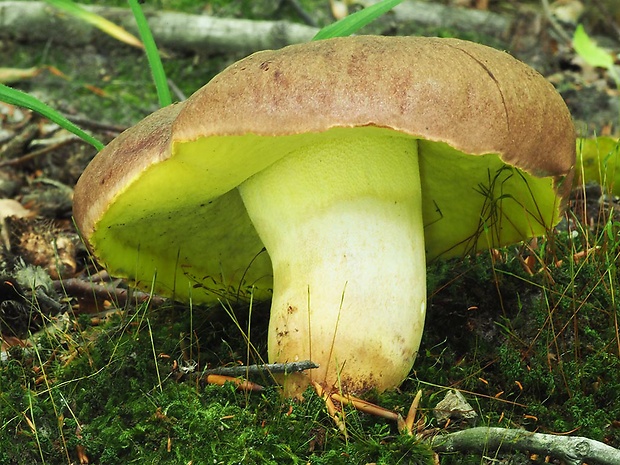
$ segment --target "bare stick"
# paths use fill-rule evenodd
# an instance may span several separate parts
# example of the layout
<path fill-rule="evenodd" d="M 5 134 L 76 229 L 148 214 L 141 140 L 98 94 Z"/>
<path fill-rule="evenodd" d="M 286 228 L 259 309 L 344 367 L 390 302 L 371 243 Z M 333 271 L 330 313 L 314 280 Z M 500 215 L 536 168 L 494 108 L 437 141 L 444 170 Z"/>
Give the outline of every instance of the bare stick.
<path fill-rule="evenodd" d="M 20 157 L 8 160 L 4 160 L 0 162 L 0 167 L 11 166 L 16 166 L 27 162 L 38 157 L 54 151 L 70 143 L 77 142 L 81 140 L 76 137 L 70 137 L 62 140 L 46 147 L 30 152 Z"/>
<path fill-rule="evenodd" d="M 306 42 L 316 34 L 318 28 L 286 21 L 260 21 L 232 18 L 225 18 L 151 9 L 147 14 L 150 27 L 159 47 L 166 49 L 197 50 L 203 53 L 214 53 L 247 52 L 265 49 L 276 49 L 289 44 Z M 39 41 L 69 44 L 79 47 L 89 44 L 99 44 L 106 47 L 108 38 L 94 27 L 85 23 L 78 18 L 63 14 L 43 1 L 0 1 L 0 40 L 9 37 L 13 40 Z M 109 19 L 133 33 L 137 32 L 134 19 L 129 9 L 84 4 L 83 8 Z"/>
<path fill-rule="evenodd" d="M 112 300 L 117 306 L 122 307 L 128 303 L 131 299 L 138 302 L 149 302 L 155 306 L 161 306 L 166 300 L 158 296 L 136 290 L 130 290 L 121 288 L 111 285 L 100 284 L 93 282 L 85 281 L 75 278 L 63 279 L 65 280 L 54 281 L 54 287 L 58 292 L 62 292 L 71 296 L 86 297 L 90 297 L 96 300 Z"/>
<path fill-rule="evenodd" d="M 94 120 L 80 116 L 67 114 L 66 113 L 62 115 L 74 123 L 93 129 L 112 132 L 113 133 L 119 133 L 119 134 L 128 128 L 127 126 L 116 125 Z"/>
<path fill-rule="evenodd" d="M 541 0 L 541 4 L 546 18 L 552 26 L 561 39 L 568 45 L 572 44 L 572 39 L 562 27 L 560 24 L 551 13 L 548 0 Z"/>
<path fill-rule="evenodd" d="M 317 27 L 285 21 L 262 21 L 232 18 L 224 18 L 151 9 L 148 14 L 149 24 L 159 46 L 165 49 L 196 50 L 203 54 L 227 53 L 236 52 L 244 54 L 265 49 L 276 49 L 289 44 L 307 42 L 319 31 Z M 107 45 L 108 38 L 93 27 L 70 15 L 59 14 L 44 1 L 14 1 L 0 0 L 0 39 L 61 43 L 76 46 L 91 44 Z M 395 8 L 390 16 L 390 21 L 409 26 L 451 28 L 462 31 L 476 31 L 481 34 L 505 39 L 517 17 L 485 11 L 450 7 L 434 2 L 405 0 Z M 131 32 L 136 32 L 133 16 L 128 9 L 93 5 L 86 5 L 86 9 L 113 21 Z M 360 0 L 356 2 L 368 7 L 380 0 Z M 293 0 L 286 0 L 294 9 L 299 2 Z M 304 20 L 309 21 L 313 19 L 309 16 Z"/>
<path fill-rule="evenodd" d="M 252 376 L 270 374 L 287 374 L 301 372 L 310 369 L 314 369 L 320 366 L 311 361 L 310 360 L 296 362 L 253 365 L 228 367 L 220 367 L 212 369 L 207 369 L 203 371 L 202 375 L 219 375 L 235 377 L 240 376 Z"/>
<path fill-rule="evenodd" d="M 569 465 L 580 465 L 586 462 L 590 465 L 609 465 L 620 464 L 620 451 L 601 442 L 582 437 L 554 435 L 550 434 L 534 433 L 524 430 L 492 427 L 477 427 L 457 432 L 436 436 L 432 442 L 433 449 L 438 452 L 473 451 L 484 453 L 489 450 L 516 450 L 547 455 L 564 460 Z"/>

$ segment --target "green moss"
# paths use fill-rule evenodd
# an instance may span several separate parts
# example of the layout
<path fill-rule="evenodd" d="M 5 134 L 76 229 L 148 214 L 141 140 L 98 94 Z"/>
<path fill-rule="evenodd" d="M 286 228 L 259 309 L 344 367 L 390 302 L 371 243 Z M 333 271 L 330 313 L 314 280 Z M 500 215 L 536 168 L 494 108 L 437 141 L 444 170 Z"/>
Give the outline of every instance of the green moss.
<path fill-rule="evenodd" d="M 257 309 L 249 323 L 246 309 L 239 309 L 237 325 L 225 313 L 212 309 L 167 308 L 147 313 L 141 309 L 129 316 L 112 318 L 104 327 L 91 326 L 88 316 L 82 316 L 71 331 L 42 338 L 36 349 L 12 348 L 0 365 L 0 465 L 20 463 L 77 464 L 77 447 L 82 447 L 92 463 L 303 463 L 322 464 L 355 463 L 429 463 L 428 447 L 398 433 L 391 423 L 347 410 L 348 441 L 334 426 L 319 398 L 309 391 L 303 404 L 284 400 L 273 386 L 262 393 L 240 393 L 229 387 L 202 386 L 189 377 L 181 378 L 171 368 L 173 359 L 182 364 L 186 355 L 204 367 L 246 362 L 247 344 L 239 328 L 252 327 L 251 363 L 265 356 L 267 309 Z M 484 424 L 581 435 L 620 447 L 620 406 L 617 401 L 620 386 L 617 263 L 620 224 L 610 222 L 598 233 L 557 234 L 534 251 L 538 261 L 532 277 L 524 270 L 518 257 L 531 253 L 521 246 L 500 251 L 500 261 L 485 253 L 470 258 L 435 262 L 428 267 L 430 301 L 426 331 L 414 371 L 398 391 L 368 397 L 380 404 L 404 413 L 418 388 L 424 391 L 420 412 L 426 416 L 429 427 L 437 426 L 431 411 L 449 387 L 463 389 Z M 21 86 L 24 90 L 46 88 L 45 101 L 61 107 L 103 121 L 132 124 L 154 109 L 157 101 L 143 53 L 119 47 L 104 57 L 95 50 L 73 52 L 59 46 L 22 48 L 6 42 L 0 52 L 0 60 L 15 68 L 54 64 L 72 78 L 68 81 L 46 72 Z M 163 61 L 169 76 L 188 95 L 206 82 L 232 58 L 192 56 Z M 196 12 L 203 4 L 194 0 L 160 1 L 162 7 Z M 442 455 L 442 464 L 481 464 L 480 455 Z M 572 254 L 589 250 L 599 246 L 587 260 L 575 261 Z M 233 15 L 245 14 L 246 2 L 235 2 Z M 93 85 L 106 91 L 104 98 L 93 93 L 84 86 Z M 510 463 L 529 463 L 524 455 L 514 454 Z M 213 2 L 215 10 L 226 7 L 232 2 Z M 105 3 L 126 6 L 125 0 L 111 0 Z M 548 273 L 539 272 L 541 262 L 548 264 Z"/>
<path fill-rule="evenodd" d="M 527 274 L 512 251 L 502 253 L 504 259 L 493 264 L 485 254 L 459 263 L 446 273 L 446 263 L 436 265 L 438 281 L 429 318 L 441 320 L 422 342 L 435 345 L 417 365 L 417 377 L 422 380 L 438 375 L 440 382 L 503 399 L 508 402 L 477 398 L 481 409 L 490 425 L 501 415 L 515 426 L 548 432 L 573 433 L 618 446 L 618 432 L 612 426 L 620 415 L 614 395 L 620 387 L 619 350 L 616 324 L 618 313 L 616 298 L 618 290 L 614 267 L 607 258 L 617 255 L 616 235 L 595 235 L 584 239 L 559 232 L 539 253 L 542 260 L 548 259 L 548 273 Z M 572 258 L 574 253 L 584 250 L 583 244 L 600 247 L 588 259 L 576 261 Z M 494 328 L 482 325 L 481 317 L 490 310 L 496 311 Z M 456 279 L 459 284 L 444 288 L 441 284 Z M 439 349 L 439 361 L 427 355 Z M 461 346 L 454 345 L 454 337 L 447 333 L 454 333 L 461 342 Z M 466 367 L 461 378 L 457 378 L 459 365 Z M 562 264 L 555 265 L 555 258 L 562 258 Z M 441 327 L 450 328 L 441 332 Z"/>
<path fill-rule="evenodd" d="M 269 306 L 253 309 L 236 309 L 234 315 L 218 309 L 176 307 L 147 311 L 143 309 L 112 318 L 102 327 L 93 326 L 83 317 L 71 332 L 57 332 L 42 338 L 36 350 L 12 348 L 0 367 L 0 465 L 22 459 L 34 464 L 75 462 L 80 445 L 93 463 L 238 463 L 429 463 L 429 447 L 400 434 L 391 423 L 347 409 L 346 423 L 349 436 L 346 440 L 330 419 L 321 400 L 310 390 L 302 403 L 284 399 L 274 386 L 261 393 L 241 393 L 230 387 L 205 386 L 171 369 L 174 360 L 183 365 L 184 356 L 200 363 L 201 368 L 247 361 L 247 343 L 240 328 L 251 328 L 250 363 L 264 357 Z M 368 399 L 404 414 L 417 389 L 425 391 L 419 409 L 429 427 L 437 426 L 431 411 L 449 387 L 460 388 L 480 415 L 479 424 L 576 434 L 619 446 L 620 436 L 614 426 L 620 417 L 617 393 L 620 388 L 620 365 L 613 294 L 607 288 L 605 258 L 615 244 L 607 242 L 598 256 L 580 263 L 569 259 L 581 246 L 567 234 L 559 234 L 538 254 L 541 259 L 561 253 L 562 266 L 549 265 L 553 280 L 543 274 L 528 275 L 513 249 L 501 251 L 502 259 L 493 261 L 486 253 L 464 260 L 434 263 L 429 267 L 431 296 L 426 334 L 414 371 L 399 391 L 368 395 Z M 443 455 L 442 464 L 480 463 L 480 455 Z M 526 463 L 524 455 L 514 454 L 513 463 Z"/>
<path fill-rule="evenodd" d="M 90 327 L 87 331 L 89 343 L 83 343 L 77 353 L 65 353 L 57 359 L 49 359 L 46 372 L 50 387 L 44 382 L 36 383 L 37 364 L 29 351 L 13 350 L 8 360 L 0 365 L 0 432 L 0 463 L 14 463 L 15 457 L 26 457 L 29 463 L 61 463 L 67 463 L 66 451 L 75 462 L 78 445 L 93 463 L 119 464 L 134 463 L 254 463 L 258 464 L 301 463 L 394 463 L 400 459 L 419 464 L 429 463 L 431 453 L 428 447 L 397 434 L 393 425 L 351 411 L 346 417 L 352 439 L 347 442 L 327 414 L 323 402 L 311 391 L 306 392 L 306 400 L 301 403 L 283 399 L 278 389 L 271 387 L 260 393 L 242 393 L 231 386 L 203 386 L 191 377 L 183 377 L 171 370 L 173 360 L 183 361 L 183 348 L 188 349 L 179 333 L 192 334 L 188 311 L 166 309 L 153 313 L 139 312 L 129 319 L 114 318 L 103 328 Z M 208 319 L 199 310 L 192 318 L 203 321 L 195 330 L 196 339 L 190 340 L 198 359 L 219 364 L 230 361 L 230 344 L 218 345 L 225 350 L 217 353 L 209 352 L 219 346 L 213 343 L 222 337 L 239 346 L 239 352 L 243 354 L 242 337 L 227 337 L 232 328 L 212 313 Z M 71 339 L 81 339 L 81 333 L 67 333 L 61 345 L 47 337 L 39 349 L 42 354 L 52 349 L 60 350 Z M 33 431 L 26 417 L 36 426 Z M 166 357 L 153 356 L 153 346 L 156 353 Z"/>

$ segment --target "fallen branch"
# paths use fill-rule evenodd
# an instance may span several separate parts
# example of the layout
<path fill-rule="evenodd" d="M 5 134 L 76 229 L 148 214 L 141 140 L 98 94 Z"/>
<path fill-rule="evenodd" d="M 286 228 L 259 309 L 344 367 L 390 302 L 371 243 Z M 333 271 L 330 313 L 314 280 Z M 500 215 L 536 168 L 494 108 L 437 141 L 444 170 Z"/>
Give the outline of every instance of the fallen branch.
<path fill-rule="evenodd" d="M 159 296 L 132 289 L 126 289 L 117 287 L 113 284 L 100 284 L 75 278 L 53 281 L 54 289 L 58 292 L 71 296 L 81 298 L 94 298 L 97 302 L 102 302 L 106 300 L 111 301 L 118 307 L 122 308 L 130 301 L 141 303 L 149 302 L 153 306 L 160 306 L 165 303 L 165 299 Z"/>
<path fill-rule="evenodd" d="M 151 29 L 158 46 L 163 48 L 199 51 L 205 53 L 240 52 L 246 53 L 263 49 L 277 49 L 289 44 L 307 42 L 315 35 L 318 29 L 310 26 L 284 21 L 259 21 L 243 19 L 221 18 L 204 15 L 196 15 L 167 11 L 151 11 L 145 12 Z M 60 43 L 77 47 L 87 44 L 109 44 L 110 38 L 94 27 L 43 2 L 35 1 L 0 1 L 0 39 L 7 39 L 30 42 Z M 134 34 L 138 34 L 135 21 L 129 9 L 108 7 L 82 5 L 86 9 L 102 16 Z"/>
<path fill-rule="evenodd" d="M 207 369 L 202 372 L 202 376 L 213 375 L 217 375 L 235 377 L 242 376 L 247 377 L 274 374 L 288 374 L 300 372 L 310 369 L 315 369 L 320 366 L 309 360 L 304 360 L 306 361 L 254 365 L 227 367 L 220 367 L 211 369 Z"/>
<path fill-rule="evenodd" d="M 82 141 L 78 137 L 70 136 L 63 139 L 50 145 L 34 151 L 28 153 L 19 157 L 7 160 L 0 161 L 0 168 L 8 166 L 17 166 L 23 164 L 41 156 L 47 154 L 63 147 L 71 143 Z"/>
<path fill-rule="evenodd" d="M 404 1 L 392 9 L 390 19 L 398 24 L 404 24 L 427 28 L 447 28 L 467 32 L 476 31 L 476 33 L 506 39 L 515 18 L 507 15 L 502 15 L 488 11 L 458 7 L 452 7 L 436 3 L 431 3 L 416 1 Z M 363 6 L 370 6 L 379 2 L 381 0 L 362 0 Z"/>
<path fill-rule="evenodd" d="M 158 46 L 167 49 L 199 51 L 203 53 L 222 53 L 231 52 L 248 53 L 264 49 L 276 49 L 290 44 L 307 42 L 318 32 L 318 28 L 288 21 L 264 21 L 230 18 L 224 18 L 167 11 L 147 10 L 146 16 Z M 77 47 L 87 44 L 108 44 L 113 40 L 94 27 L 43 2 L 35 1 L 0 1 L 0 39 L 61 44 Z M 506 40 L 518 18 L 480 10 L 451 7 L 435 3 L 405 0 L 384 18 L 390 22 L 390 27 L 395 24 L 415 28 L 450 28 L 456 30 L 479 33 Z M 129 9 L 97 6 L 83 6 L 88 10 L 100 15 L 137 35 L 135 21 Z M 362 5 L 369 6 L 380 0 L 361 0 Z"/>
<path fill-rule="evenodd" d="M 590 465 L 615 465 L 620 464 L 620 451 L 601 442 L 582 437 L 553 435 L 549 434 L 535 433 L 518 429 L 508 429 L 493 427 L 478 427 L 435 437 L 432 441 L 432 447 L 437 452 L 453 452 L 474 451 L 482 453 L 491 450 L 525 451 L 564 460 L 567 465 L 580 465 L 586 462 Z"/>

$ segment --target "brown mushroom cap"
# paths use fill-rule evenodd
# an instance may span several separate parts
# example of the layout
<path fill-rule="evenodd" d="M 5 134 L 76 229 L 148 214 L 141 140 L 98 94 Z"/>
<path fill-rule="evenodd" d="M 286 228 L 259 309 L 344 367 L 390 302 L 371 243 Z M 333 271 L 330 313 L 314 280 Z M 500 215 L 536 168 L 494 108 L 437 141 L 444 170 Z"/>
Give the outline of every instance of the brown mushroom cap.
<path fill-rule="evenodd" d="M 571 118 L 561 97 L 539 73 L 508 54 L 482 45 L 462 40 L 418 37 L 361 36 L 326 40 L 291 46 L 280 50 L 258 52 L 230 66 L 190 98 L 173 126 L 175 142 L 190 141 L 210 136 L 255 134 L 273 136 L 325 131 L 334 127 L 376 126 L 389 128 L 425 140 L 443 142 L 464 153 L 475 155 L 497 153 L 506 163 L 538 176 L 561 176 L 569 172 L 574 162 L 574 131 Z"/>
<path fill-rule="evenodd" d="M 553 216 L 531 230 L 539 234 L 558 220 L 559 204 L 569 189 L 575 157 L 574 128 L 563 100 L 543 77 L 508 54 L 481 45 L 454 39 L 362 36 L 327 40 L 256 53 L 227 68 L 185 102 L 157 111 L 107 146 L 86 169 L 75 190 L 75 221 L 110 272 L 131 277 L 139 267 L 138 284 L 149 288 L 154 271 L 158 273 L 158 292 L 188 286 L 202 287 L 201 281 L 222 279 L 227 287 L 242 278 L 251 285 L 269 272 L 268 259 L 246 271 L 262 247 L 234 187 L 286 154 L 286 142 L 276 142 L 277 150 L 258 153 L 249 150 L 258 141 L 260 148 L 270 145 L 260 138 L 275 140 L 279 136 L 328 133 L 332 128 L 376 127 L 390 129 L 420 140 L 420 170 L 423 184 L 425 232 L 429 258 L 466 252 L 488 245 L 499 246 L 528 236 L 523 226 L 493 242 L 476 239 L 472 245 L 455 247 L 447 242 L 451 227 L 447 221 L 436 221 L 439 208 L 444 216 L 451 207 L 437 204 L 440 189 L 447 192 L 463 178 L 461 161 L 445 167 L 443 159 L 453 162 L 463 155 L 498 156 L 504 163 L 537 177 L 551 178 L 558 192 Z M 171 177 L 182 171 L 175 159 L 186 160 L 203 152 L 199 163 L 183 172 L 183 180 Z M 193 209 L 186 203 L 177 209 L 173 196 L 195 198 Z M 166 162 L 171 167 L 167 186 L 153 185 L 163 179 Z M 154 225 L 161 229 L 161 241 L 146 234 Z M 207 223 L 196 228 L 193 215 L 197 209 Z M 142 210 L 135 216 L 125 211 L 139 202 Z M 183 241 L 188 234 L 201 245 L 189 246 Z M 236 152 L 230 147 L 243 138 L 243 149 Z M 151 182 L 152 194 L 145 194 Z M 126 261 L 117 266 L 120 255 Z M 222 167 L 226 159 L 232 166 Z M 178 269 L 166 274 L 170 266 Z M 169 254 L 159 257 L 168 248 Z"/>
<path fill-rule="evenodd" d="M 104 148 L 90 163 L 79 180 L 74 197 L 73 213 L 81 233 L 86 237 L 90 237 L 98 220 L 107 210 L 111 201 L 150 166 L 169 157 L 170 151 L 171 125 L 185 104 L 174 104 L 159 110 L 148 116 L 135 126 L 125 131 Z"/>

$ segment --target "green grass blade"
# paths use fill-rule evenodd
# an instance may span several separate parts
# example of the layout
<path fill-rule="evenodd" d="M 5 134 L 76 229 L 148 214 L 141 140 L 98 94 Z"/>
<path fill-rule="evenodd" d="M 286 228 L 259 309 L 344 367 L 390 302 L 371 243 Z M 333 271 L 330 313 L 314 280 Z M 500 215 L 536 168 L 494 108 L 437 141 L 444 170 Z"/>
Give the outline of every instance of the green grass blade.
<path fill-rule="evenodd" d="M 139 39 L 121 27 L 102 17 L 83 8 L 70 0 L 46 0 L 47 3 L 57 8 L 65 11 L 75 17 L 96 27 L 112 37 L 137 48 L 144 48 Z"/>
<path fill-rule="evenodd" d="M 585 31 L 583 25 L 579 24 L 576 29 L 573 38 L 573 45 L 575 52 L 591 66 L 605 68 L 616 84 L 616 87 L 620 89 L 620 75 L 616 70 L 614 58 L 611 53 L 596 44 Z"/>
<path fill-rule="evenodd" d="M 587 62 L 590 66 L 597 67 L 601 67 L 609 70 L 613 68 L 614 62 L 612 55 L 602 48 L 597 45 L 588 35 L 581 24 L 579 24 L 576 29 L 573 38 L 573 46 L 578 55 Z"/>
<path fill-rule="evenodd" d="M 104 146 L 101 142 L 96 139 L 82 130 L 54 109 L 30 95 L 0 83 L 0 100 L 10 104 L 26 108 L 36 112 L 47 118 L 60 126 L 76 135 L 100 151 Z"/>
<path fill-rule="evenodd" d="M 378 3 L 350 15 L 323 28 L 314 36 L 312 40 L 319 40 L 331 38 L 348 36 L 354 33 L 364 26 L 368 24 L 389 11 L 403 1 L 401 0 L 384 0 Z"/>
<path fill-rule="evenodd" d="M 155 84 L 160 106 L 163 107 L 170 105 L 172 102 L 169 88 L 159 53 L 147 21 L 141 8 L 138 0 L 128 0 L 131 9 L 135 17 L 140 35 L 145 47 L 146 54 Z"/>

